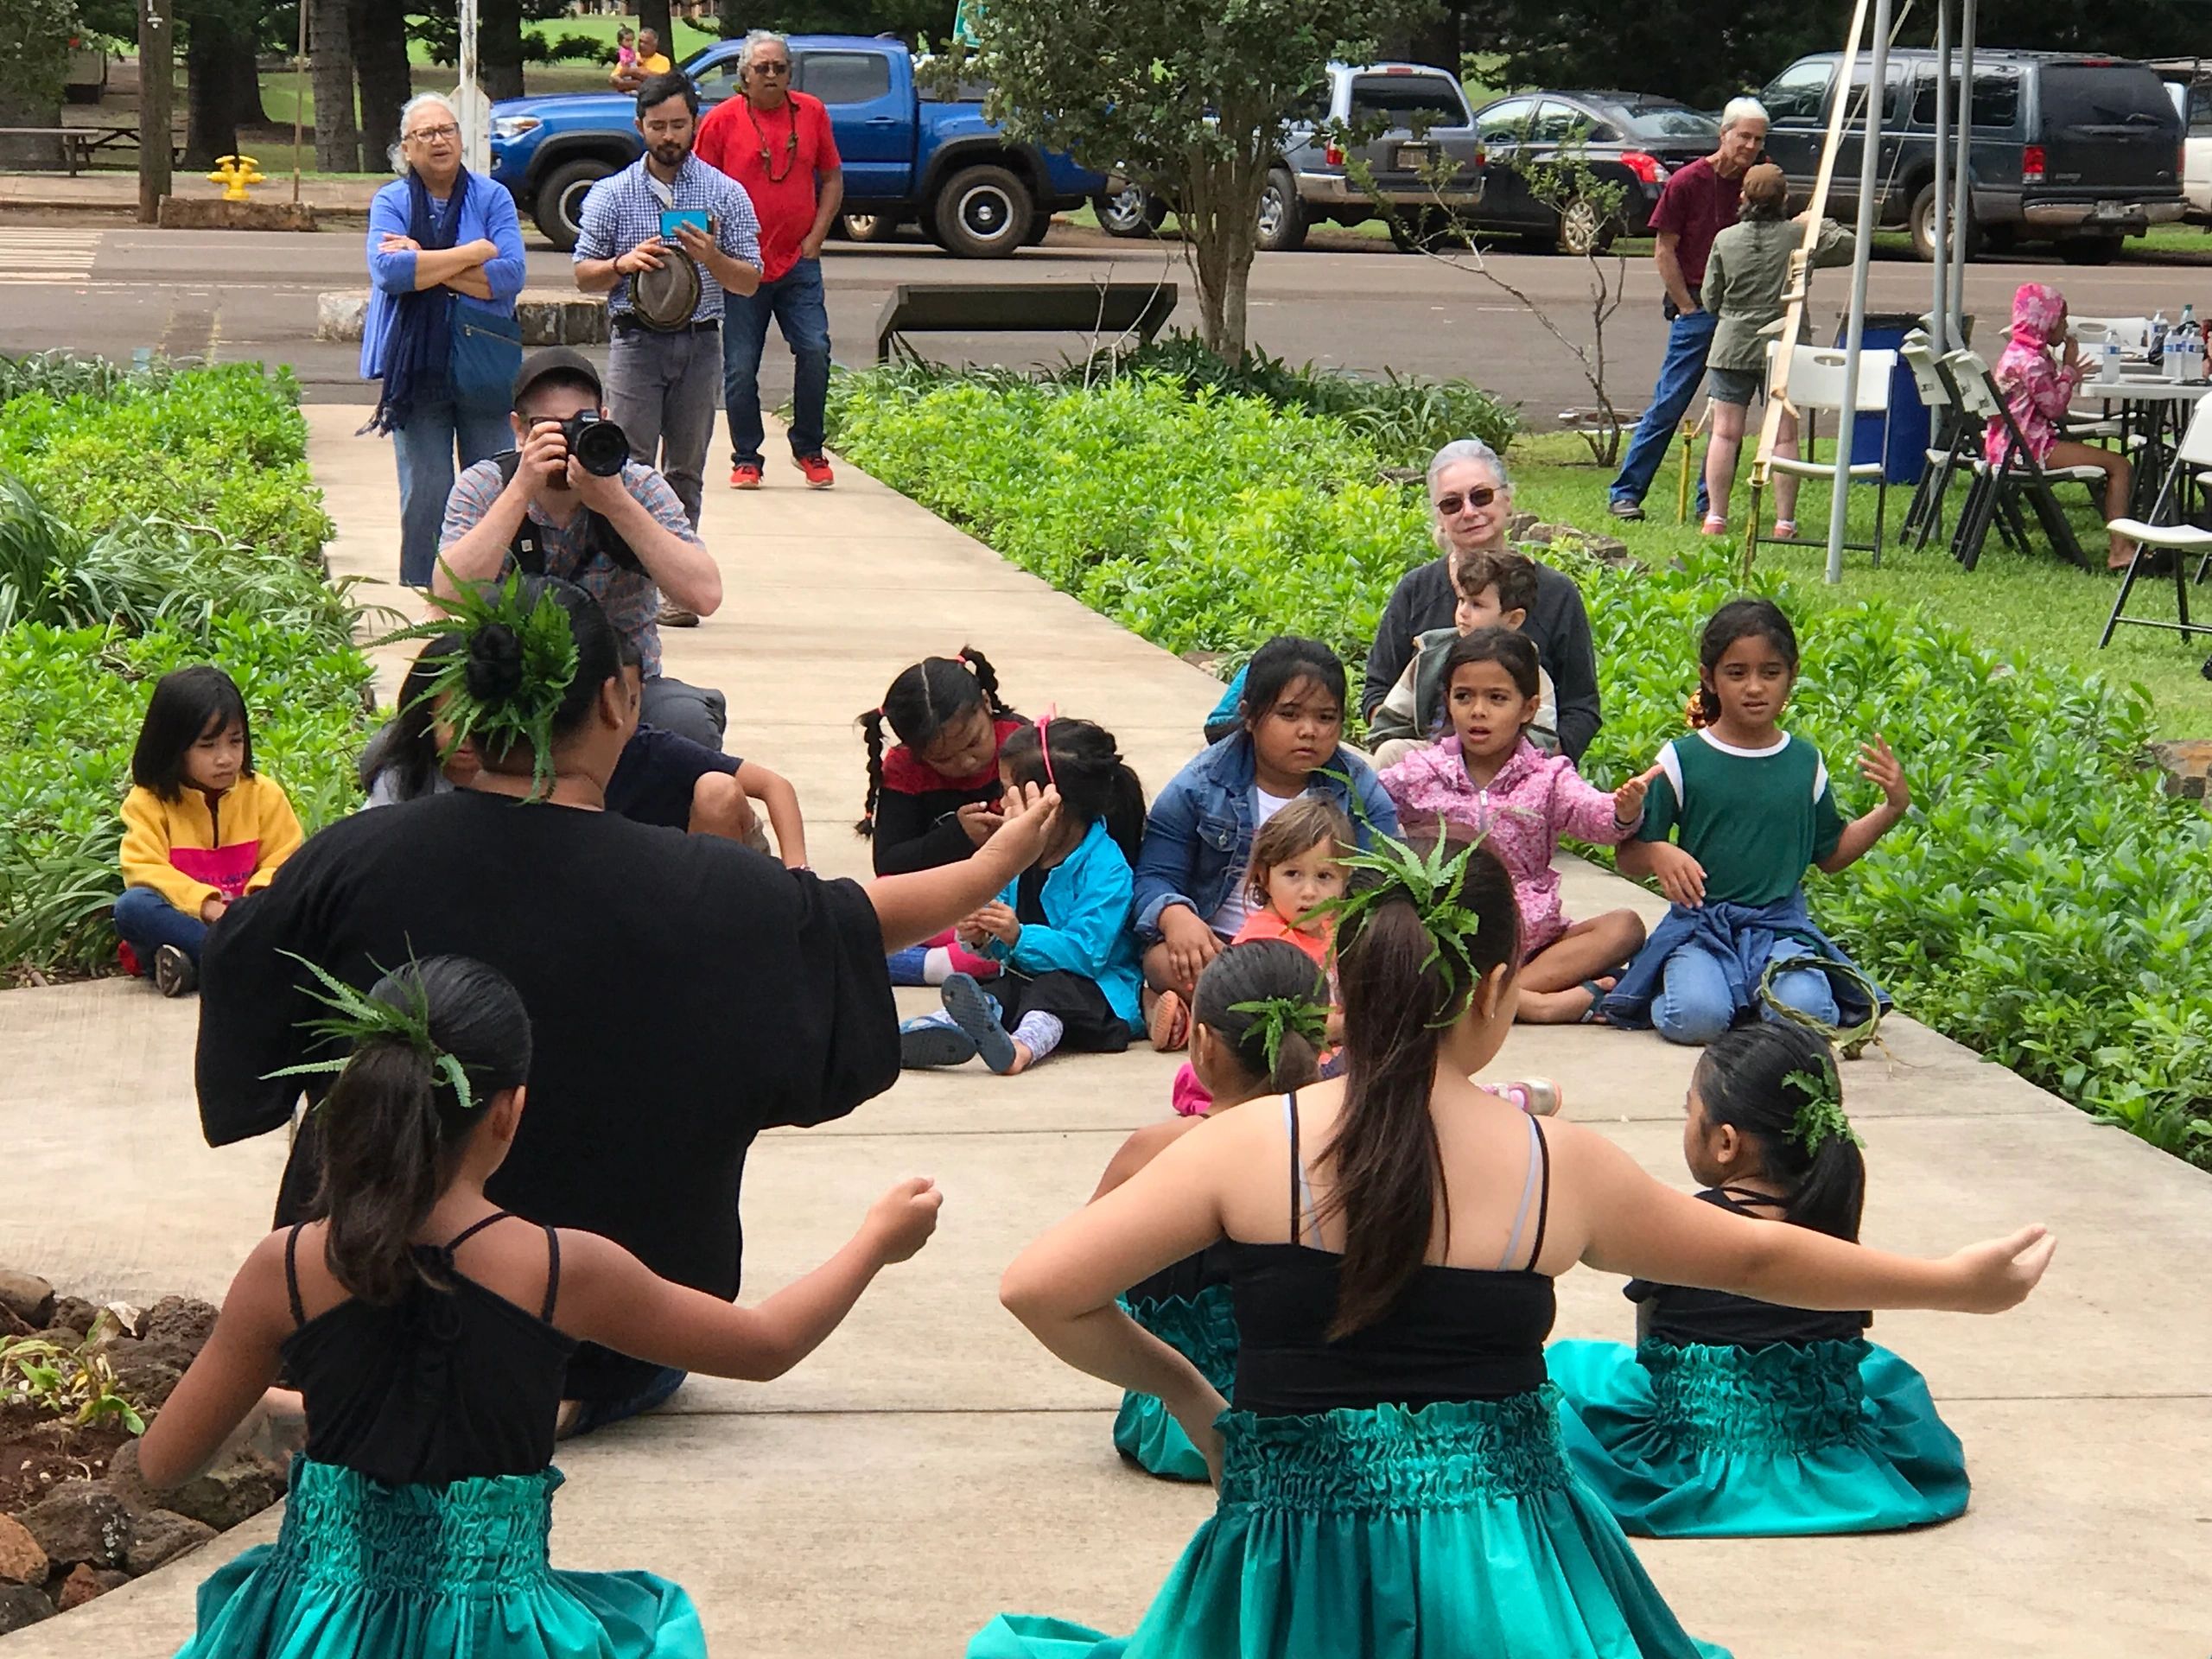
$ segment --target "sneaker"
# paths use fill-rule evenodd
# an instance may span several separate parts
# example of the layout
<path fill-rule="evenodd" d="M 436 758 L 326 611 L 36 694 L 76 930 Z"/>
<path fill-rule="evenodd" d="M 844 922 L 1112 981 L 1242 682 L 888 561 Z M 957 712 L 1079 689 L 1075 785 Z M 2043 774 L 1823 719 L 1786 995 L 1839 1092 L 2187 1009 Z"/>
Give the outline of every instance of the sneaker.
<path fill-rule="evenodd" d="M 729 486 L 734 489 L 745 490 L 759 490 L 762 486 L 762 466 L 756 462 L 740 462 L 733 465 L 729 477 Z"/>
<path fill-rule="evenodd" d="M 835 482 L 835 474 L 824 456 L 818 454 L 794 457 L 794 464 L 804 474 L 809 489 L 822 489 L 831 487 Z"/>
<path fill-rule="evenodd" d="M 1559 1084 L 1551 1078 L 1535 1077 L 1488 1087 L 1490 1091 L 1508 1101 L 1530 1116 L 1548 1117 L 1557 1115 L 1562 1103 L 1563 1094 Z"/>
<path fill-rule="evenodd" d="M 657 618 L 658 626 L 671 627 L 696 627 L 702 622 L 699 613 L 664 600 Z"/>
<path fill-rule="evenodd" d="M 1610 501 L 1609 511 L 1614 518 L 1625 521 L 1641 521 L 1646 516 L 1639 502 L 1627 497 L 1614 497 Z"/>
<path fill-rule="evenodd" d="M 153 977 L 156 987 L 164 997 L 175 998 L 196 989 L 198 980 L 196 965 L 184 950 L 172 944 L 159 946 L 155 955 Z"/>
<path fill-rule="evenodd" d="M 1798 538 L 1798 528 L 1796 523 L 1789 519 L 1778 519 L 1775 524 L 1771 539 L 1777 541 L 1793 541 Z"/>
<path fill-rule="evenodd" d="M 960 1029 L 973 1043 L 974 1049 L 994 1073 L 1003 1075 L 1012 1069 L 1017 1058 L 1014 1041 L 999 1021 L 995 1001 L 986 996 L 973 976 L 957 973 L 948 977 L 940 990 L 944 1005 Z"/>
<path fill-rule="evenodd" d="M 135 978 L 146 976 L 148 970 L 132 945 L 128 941 L 118 940 L 117 958 L 118 969 L 124 976 Z"/>
<path fill-rule="evenodd" d="M 1717 514 L 1708 514 L 1702 519 L 1701 534 L 1707 537 L 1725 536 L 1727 532 L 1727 524 L 1726 518 Z"/>

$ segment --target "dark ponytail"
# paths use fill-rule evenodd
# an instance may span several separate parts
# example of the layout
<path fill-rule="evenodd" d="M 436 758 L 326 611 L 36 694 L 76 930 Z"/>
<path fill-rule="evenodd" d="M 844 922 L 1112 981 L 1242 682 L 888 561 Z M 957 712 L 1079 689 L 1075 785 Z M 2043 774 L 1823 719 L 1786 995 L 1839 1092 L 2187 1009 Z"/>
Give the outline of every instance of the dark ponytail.
<path fill-rule="evenodd" d="M 424 1275 L 412 1249 L 414 1236 L 454 1177 L 462 1151 L 493 1096 L 525 1083 L 531 1061 L 531 1032 L 519 995 L 499 972 L 473 959 L 447 955 L 387 973 L 368 995 L 394 1007 L 426 1006 L 430 1041 L 460 1062 L 469 1080 L 473 1104 L 464 1109 L 452 1086 L 436 1073 L 435 1058 L 399 1035 L 378 1034 L 361 1042 L 319 1107 L 323 1172 L 315 1213 L 327 1220 L 325 1261 L 344 1288 L 371 1304 L 391 1305 Z"/>
<path fill-rule="evenodd" d="M 1058 790 L 1064 807 L 1085 825 L 1103 819 L 1109 833 L 1134 866 L 1146 823 L 1146 804 L 1141 782 L 1120 754 L 1115 736 L 1093 722 L 1079 719 L 1049 717 L 1009 734 L 1000 749 L 1001 760 L 1014 782 L 1023 785 L 1053 785 Z"/>
<path fill-rule="evenodd" d="M 1865 1165 L 1860 1147 L 1840 1123 L 1808 1152 L 1797 1134 L 1799 1114 L 1815 1099 L 1796 1078 L 1817 1079 L 1840 1112 L 1840 1077 L 1832 1045 L 1817 1033 L 1791 1022 L 1764 1021 L 1726 1033 L 1703 1051 L 1692 1081 L 1709 1125 L 1733 1127 L 1757 1147 L 1763 1176 L 1789 1186 L 1784 1220 L 1855 1243 L 1859 1236 L 1865 1198 Z"/>
<path fill-rule="evenodd" d="M 1271 1069 L 1267 1052 L 1265 1020 L 1241 1005 L 1281 998 L 1309 1004 L 1317 1018 L 1325 1019 L 1330 995 L 1323 972 L 1302 950 L 1280 938 L 1234 944 L 1217 953 L 1200 974 L 1194 988 L 1192 1016 L 1194 1021 L 1220 1035 L 1247 1076 L 1261 1082 L 1272 1092 L 1290 1093 L 1319 1081 L 1319 1058 L 1316 1044 L 1300 1031 L 1283 1030 Z"/>
<path fill-rule="evenodd" d="M 1332 1339 L 1355 1333 L 1386 1314 L 1427 1254 L 1438 1205 L 1443 1202 L 1447 1248 L 1450 1220 L 1440 1142 L 1430 1107 L 1439 1045 L 1445 1032 L 1460 1017 L 1483 977 L 1519 961 L 1520 921 L 1510 876 L 1494 852 L 1478 845 L 1468 852 L 1456 890 L 1437 895 L 1476 919 L 1463 966 L 1456 950 L 1440 950 L 1408 893 L 1401 887 L 1346 916 L 1338 938 L 1338 982 L 1344 1012 L 1348 1080 L 1338 1126 L 1324 1154 L 1333 1162 L 1333 1190 L 1322 1210 L 1344 1218 L 1346 1239 Z"/>
<path fill-rule="evenodd" d="M 1730 647 L 1744 638 L 1762 638 L 1775 646 L 1794 677 L 1799 664 L 1799 645 L 1793 627 L 1785 613 L 1773 601 L 1762 598 L 1743 598 L 1726 602 L 1715 612 L 1701 632 L 1699 649 L 1700 683 L 1688 704 L 1688 721 L 1695 729 L 1717 722 L 1722 710 L 1712 681 L 1722 658 Z"/>
<path fill-rule="evenodd" d="M 464 637 L 455 632 L 438 635 L 425 643 L 404 679 L 393 716 L 372 737 L 357 762 L 357 776 L 364 791 L 373 790 L 380 779 L 389 775 L 391 797 L 399 803 L 432 793 L 443 761 L 434 732 L 435 712 L 432 705 L 435 675 L 442 660 L 464 647 Z"/>
<path fill-rule="evenodd" d="M 980 705 L 995 722 L 1012 715 L 1001 701 L 997 673 L 982 652 L 964 645 L 955 658 L 930 657 L 902 671 L 893 682 L 880 706 L 858 716 L 868 749 L 868 785 L 862 816 L 854 828 L 862 837 L 872 836 L 883 785 L 883 728 L 887 721 L 899 742 L 918 756 L 949 724 Z"/>

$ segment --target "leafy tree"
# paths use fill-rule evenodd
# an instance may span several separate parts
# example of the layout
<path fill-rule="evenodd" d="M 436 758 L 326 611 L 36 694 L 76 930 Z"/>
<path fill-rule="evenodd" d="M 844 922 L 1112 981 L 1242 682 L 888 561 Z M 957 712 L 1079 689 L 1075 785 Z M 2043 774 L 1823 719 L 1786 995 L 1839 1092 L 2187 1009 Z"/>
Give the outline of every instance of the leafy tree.
<path fill-rule="evenodd" d="M 988 0 L 973 60 L 992 86 L 988 109 L 1017 138 L 1068 149 L 1096 168 L 1118 168 L 1176 206 L 1199 292 L 1202 338 L 1228 361 L 1241 359 L 1246 339 L 1247 281 L 1255 247 L 1259 201 L 1289 117 L 1309 100 L 1332 58 L 1370 60 L 1380 37 L 1425 13 L 1429 0 L 1229 0 L 1196 8 L 1160 0 L 1107 0 L 1071 8 L 1062 0 Z"/>
<path fill-rule="evenodd" d="M 68 60 L 68 41 L 76 21 L 72 0 L 10 0 L 0 7 L 0 126 L 51 127 L 58 125 Z M 0 135 L 0 165 L 57 166 L 60 157 L 54 140 Z"/>

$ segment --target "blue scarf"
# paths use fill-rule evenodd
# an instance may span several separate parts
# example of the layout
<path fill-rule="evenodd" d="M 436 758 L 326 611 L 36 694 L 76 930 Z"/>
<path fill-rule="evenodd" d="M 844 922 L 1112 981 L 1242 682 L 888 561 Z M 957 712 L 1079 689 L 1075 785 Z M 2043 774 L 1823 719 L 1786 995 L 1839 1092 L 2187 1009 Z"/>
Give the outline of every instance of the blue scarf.
<path fill-rule="evenodd" d="M 385 349 L 380 400 L 367 429 L 387 433 L 405 427 L 421 385 L 442 374 L 450 347 L 451 315 L 455 292 L 441 284 L 401 296 Z M 457 233 L 471 179 L 465 165 L 459 169 L 442 216 L 433 215 L 430 196 L 419 175 L 410 170 L 406 178 L 410 202 L 408 235 L 422 250 L 449 250 L 457 245 Z"/>

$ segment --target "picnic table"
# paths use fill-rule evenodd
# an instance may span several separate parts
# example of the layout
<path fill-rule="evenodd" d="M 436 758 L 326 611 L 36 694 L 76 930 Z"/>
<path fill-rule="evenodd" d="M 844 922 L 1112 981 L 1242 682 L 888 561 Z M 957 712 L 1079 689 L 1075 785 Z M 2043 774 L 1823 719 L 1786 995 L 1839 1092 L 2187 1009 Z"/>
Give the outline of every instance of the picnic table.
<path fill-rule="evenodd" d="M 126 148 L 135 151 L 139 148 L 140 132 L 137 124 L 124 124 L 75 125 L 59 127 L 0 127 L 0 137 L 42 137 L 60 139 L 66 170 L 71 177 L 91 168 L 97 156 Z M 181 164 L 184 146 L 172 143 L 172 164 Z"/>

